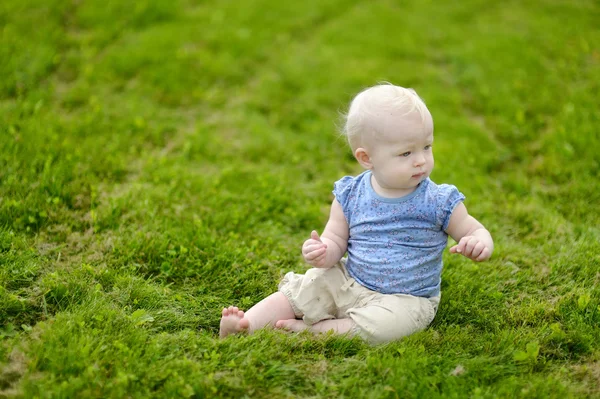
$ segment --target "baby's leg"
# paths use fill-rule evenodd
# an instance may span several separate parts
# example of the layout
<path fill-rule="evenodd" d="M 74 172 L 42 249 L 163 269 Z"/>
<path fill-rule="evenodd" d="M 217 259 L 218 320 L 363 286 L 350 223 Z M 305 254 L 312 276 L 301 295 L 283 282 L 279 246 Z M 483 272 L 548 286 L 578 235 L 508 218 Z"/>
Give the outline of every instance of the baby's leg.
<path fill-rule="evenodd" d="M 244 331 L 251 333 L 266 326 L 273 326 L 278 321 L 284 319 L 290 319 L 296 316 L 287 298 L 280 291 L 272 294 L 255 305 L 245 313 L 235 307 L 231 307 L 223 309 L 220 327 L 220 337 L 225 337 L 228 335 L 238 333 Z"/>
<path fill-rule="evenodd" d="M 359 335 L 367 341 L 373 344 L 379 344 L 391 342 L 425 329 L 432 321 L 435 316 L 435 309 L 431 299 L 401 294 L 387 294 L 373 293 L 371 299 L 364 307 L 352 308 L 347 311 L 348 316 L 356 323 Z"/>
<path fill-rule="evenodd" d="M 276 323 L 275 327 L 290 331 L 299 332 L 304 330 L 308 330 L 316 334 L 332 331 L 336 334 L 341 335 L 350 332 L 356 325 L 352 319 L 348 318 L 341 319 L 336 319 L 324 320 L 313 325 L 306 324 L 303 320 L 293 319 L 281 320 Z"/>

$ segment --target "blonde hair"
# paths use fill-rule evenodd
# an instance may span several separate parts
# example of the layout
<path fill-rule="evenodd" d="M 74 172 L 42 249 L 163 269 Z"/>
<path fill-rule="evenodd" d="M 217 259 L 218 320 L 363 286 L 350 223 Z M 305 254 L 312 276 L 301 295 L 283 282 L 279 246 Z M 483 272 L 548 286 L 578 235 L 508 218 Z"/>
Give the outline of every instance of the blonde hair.
<path fill-rule="evenodd" d="M 418 95 L 415 90 L 394 85 L 390 83 L 384 82 L 384 83 L 368 88 L 362 91 L 355 96 L 350 105 L 348 112 L 344 117 L 344 124 L 342 133 L 347 139 L 350 146 L 353 150 L 360 146 L 362 138 L 367 134 L 377 134 L 376 129 L 374 125 L 373 120 L 391 112 L 403 112 L 399 115 L 407 115 L 416 111 L 424 122 L 429 114 L 429 112 L 424 102 Z"/>

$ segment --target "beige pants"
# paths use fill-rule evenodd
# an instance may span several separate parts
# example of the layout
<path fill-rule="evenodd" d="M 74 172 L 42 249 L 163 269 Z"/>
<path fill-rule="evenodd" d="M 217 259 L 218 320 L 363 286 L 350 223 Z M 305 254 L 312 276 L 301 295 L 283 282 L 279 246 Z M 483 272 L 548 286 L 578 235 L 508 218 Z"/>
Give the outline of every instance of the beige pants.
<path fill-rule="evenodd" d="M 291 272 L 287 273 L 279 285 L 279 289 L 288 299 L 297 317 L 303 319 L 305 323 L 311 325 L 323 320 L 331 319 L 350 318 L 357 324 L 349 335 L 358 335 L 371 344 L 377 344 L 390 342 L 424 329 L 433 321 L 441 297 L 426 298 L 402 294 L 384 294 L 373 291 L 361 285 L 349 276 L 343 261 L 328 269 L 311 268 L 304 275 Z"/>

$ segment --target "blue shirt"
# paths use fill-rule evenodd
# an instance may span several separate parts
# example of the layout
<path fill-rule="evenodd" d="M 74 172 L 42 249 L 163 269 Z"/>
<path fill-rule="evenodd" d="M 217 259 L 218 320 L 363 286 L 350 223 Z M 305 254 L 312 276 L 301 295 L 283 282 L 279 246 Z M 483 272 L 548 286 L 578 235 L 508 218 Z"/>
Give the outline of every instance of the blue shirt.
<path fill-rule="evenodd" d="M 422 181 L 412 193 L 399 198 L 387 198 L 379 196 L 371 186 L 371 171 L 367 171 L 355 177 L 346 176 L 335 182 L 333 192 L 342 209 L 349 226 L 348 255 L 346 266 L 349 274 L 359 283 L 372 290 L 387 294 L 403 293 L 417 296 L 428 297 L 440 295 L 440 287 L 442 267 L 442 254 L 447 245 L 447 235 L 446 231 L 453 209 L 466 198 L 454 186 L 445 184 L 437 185 L 428 178 Z"/>

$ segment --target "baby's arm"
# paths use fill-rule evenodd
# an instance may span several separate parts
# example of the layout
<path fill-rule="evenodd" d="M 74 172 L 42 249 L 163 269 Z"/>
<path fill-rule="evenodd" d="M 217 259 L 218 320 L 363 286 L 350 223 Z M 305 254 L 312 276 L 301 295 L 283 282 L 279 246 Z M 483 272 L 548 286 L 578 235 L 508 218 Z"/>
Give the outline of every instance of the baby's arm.
<path fill-rule="evenodd" d="M 342 210 L 342 208 L 337 199 L 334 199 L 331 208 L 330 217 L 320 238 L 316 231 L 312 231 L 310 239 L 306 240 L 302 248 L 302 253 L 306 262 L 317 268 L 329 268 L 336 264 L 342 257 L 345 253 L 347 249 L 349 234 L 349 227 Z"/>
<path fill-rule="evenodd" d="M 473 217 L 469 215 L 464 204 L 460 203 L 454 210 L 452 214 L 446 231 L 458 244 L 450 248 L 450 253 L 459 253 L 475 261 L 484 261 L 490 258 L 494 248 L 494 244 L 491 235 L 485 227 Z"/>

